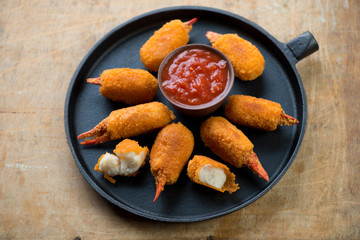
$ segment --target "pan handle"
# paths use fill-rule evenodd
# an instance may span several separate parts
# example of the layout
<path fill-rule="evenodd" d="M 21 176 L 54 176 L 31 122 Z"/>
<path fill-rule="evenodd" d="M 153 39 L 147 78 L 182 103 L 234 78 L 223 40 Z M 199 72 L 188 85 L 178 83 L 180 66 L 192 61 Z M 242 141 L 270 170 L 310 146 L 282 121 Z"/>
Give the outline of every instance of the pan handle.
<path fill-rule="evenodd" d="M 297 62 L 308 56 L 313 53 L 319 50 L 319 46 L 313 35 L 308 31 L 307 31 L 292 40 L 286 43 L 285 42 L 285 47 L 290 50 L 290 51 L 295 58 Z"/>

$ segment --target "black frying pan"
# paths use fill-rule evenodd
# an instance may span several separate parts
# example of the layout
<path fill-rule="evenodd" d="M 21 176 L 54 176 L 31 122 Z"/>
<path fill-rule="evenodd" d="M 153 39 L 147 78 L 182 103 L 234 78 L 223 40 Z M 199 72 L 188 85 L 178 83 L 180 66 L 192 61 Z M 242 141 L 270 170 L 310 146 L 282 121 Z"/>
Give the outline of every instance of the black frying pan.
<path fill-rule="evenodd" d="M 67 93 L 65 107 L 65 126 L 68 143 L 80 172 L 92 187 L 102 196 L 117 206 L 130 212 L 150 219 L 173 222 L 191 222 L 205 220 L 226 214 L 242 208 L 253 202 L 272 188 L 285 173 L 292 163 L 299 148 L 304 134 L 307 115 L 306 97 L 300 77 L 295 66 L 298 61 L 318 50 L 318 45 L 309 31 L 284 44 L 278 41 L 260 27 L 244 18 L 221 10 L 203 7 L 190 7 L 186 6 L 161 9 L 144 14 L 122 24 L 104 36 L 89 52 L 82 61 L 73 76 Z M 204 33 L 209 30 L 221 33 L 236 33 L 256 45 L 264 56 L 266 62 L 264 73 L 256 80 L 249 82 L 235 81 L 231 94 L 244 94 L 269 99 L 280 103 L 287 114 L 296 117 L 300 122 L 297 126 L 282 127 L 272 132 L 264 132 L 238 126 L 255 145 L 254 149 L 271 179 L 267 183 L 246 168 L 238 169 L 229 166 L 231 171 L 237 176 L 236 181 L 241 189 L 232 194 L 223 193 L 195 184 L 189 180 L 184 169 L 177 183 L 170 186 L 166 186 L 156 203 L 152 202 L 155 192 L 155 185 L 148 162 L 141 170 L 140 174 L 132 178 L 118 177 L 115 185 L 105 180 L 102 174 L 94 171 L 93 168 L 101 154 L 112 151 L 120 140 L 93 146 L 82 146 L 76 138 L 79 134 L 92 128 L 112 111 L 126 106 L 109 100 L 99 94 L 98 86 L 85 83 L 87 78 L 99 76 L 103 70 L 117 67 L 144 68 L 139 57 L 139 49 L 152 34 L 166 22 L 177 18 L 185 21 L 198 17 L 190 34 L 190 43 L 199 43 L 210 44 Z M 207 117 L 196 118 L 184 116 L 174 110 L 159 91 L 155 99 L 164 103 L 172 109 L 177 117 L 175 122 L 180 121 L 192 131 L 195 137 L 195 146 L 193 154 L 204 155 L 222 161 L 205 147 L 199 136 L 199 126 Z M 133 138 L 142 146 L 147 145 L 150 150 L 157 133 L 152 133 Z M 211 116 L 223 116 L 223 106 Z"/>

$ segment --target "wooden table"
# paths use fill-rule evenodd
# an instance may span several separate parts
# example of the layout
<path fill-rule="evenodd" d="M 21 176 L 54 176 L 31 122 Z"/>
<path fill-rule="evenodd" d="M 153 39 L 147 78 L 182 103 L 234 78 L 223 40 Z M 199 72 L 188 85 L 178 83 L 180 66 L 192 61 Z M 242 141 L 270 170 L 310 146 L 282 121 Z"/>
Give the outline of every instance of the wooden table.
<path fill-rule="evenodd" d="M 359 120 L 360 70 L 360 3 L 356 1 L 328 1 L 324 0 L 284 1 L 279 0 L 269 1 L 211 1 L 195 0 L 177 1 L 143 0 L 115 1 L 69 1 L 2 1 L 0 11 L 0 137 L 0 239 L 124 239 L 360 239 L 360 193 L 359 188 L 360 124 Z M 320 50 L 297 64 L 307 94 L 308 106 L 308 125 L 301 148 L 294 162 L 286 174 L 273 189 L 251 205 L 228 215 L 197 223 L 162 223 L 140 218 L 115 207 L 96 193 L 84 179 L 77 168 L 67 144 L 64 129 L 64 105 L 66 92 L 72 75 L 87 51 L 105 34 L 118 25 L 140 14 L 159 8 L 177 5 L 197 5 L 214 7 L 238 14 L 258 24 L 281 41 L 286 42 L 307 30 L 313 33 L 320 46 Z"/>

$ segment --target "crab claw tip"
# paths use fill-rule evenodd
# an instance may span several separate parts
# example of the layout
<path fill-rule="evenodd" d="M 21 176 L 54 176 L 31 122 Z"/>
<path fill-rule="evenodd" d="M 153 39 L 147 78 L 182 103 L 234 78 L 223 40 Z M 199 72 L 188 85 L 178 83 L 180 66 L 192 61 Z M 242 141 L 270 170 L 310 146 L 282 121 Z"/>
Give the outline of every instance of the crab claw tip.
<path fill-rule="evenodd" d="M 267 173 L 261 164 L 256 154 L 253 152 L 248 162 L 248 167 L 255 172 L 258 176 L 262 178 L 266 181 L 269 181 L 269 177 Z"/>
<path fill-rule="evenodd" d="M 89 83 L 99 85 L 101 84 L 101 80 L 99 76 L 98 78 L 88 78 L 87 81 Z"/>
<path fill-rule="evenodd" d="M 299 122 L 297 119 L 291 116 L 286 114 L 283 112 L 282 111 L 281 116 L 279 124 L 281 125 L 285 125 L 290 126 L 296 124 L 300 123 Z"/>
<path fill-rule="evenodd" d="M 194 18 L 184 23 L 186 25 L 190 26 L 196 22 L 197 22 L 198 18 Z"/>
<path fill-rule="evenodd" d="M 218 37 L 220 37 L 220 34 L 212 31 L 207 31 L 205 35 L 210 41 L 211 43 L 215 42 Z"/>
<path fill-rule="evenodd" d="M 164 184 L 159 182 L 157 185 L 155 197 L 154 196 L 153 202 L 155 202 L 160 195 L 160 194 L 164 189 Z"/>

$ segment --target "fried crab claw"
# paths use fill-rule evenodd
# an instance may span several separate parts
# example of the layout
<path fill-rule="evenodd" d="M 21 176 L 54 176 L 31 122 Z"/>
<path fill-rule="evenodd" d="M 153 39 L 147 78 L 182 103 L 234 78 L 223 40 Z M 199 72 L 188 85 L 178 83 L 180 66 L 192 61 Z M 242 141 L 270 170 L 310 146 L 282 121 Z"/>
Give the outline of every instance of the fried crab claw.
<path fill-rule="evenodd" d="M 98 78 L 88 78 L 86 82 L 100 86 L 99 90 L 101 95 L 113 101 L 124 103 L 128 105 L 135 105 L 145 103 L 152 101 L 157 93 L 158 89 L 158 83 L 156 78 L 151 73 L 147 71 L 142 69 L 122 68 L 105 69 Z"/>
<path fill-rule="evenodd" d="M 175 119 L 175 116 L 171 110 L 165 105 L 159 102 L 149 102 L 151 103 L 141 104 L 113 111 L 110 115 L 103 120 L 91 130 L 83 133 L 78 136 L 77 139 L 91 138 L 93 139 L 87 139 L 79 144 L 86 145 L 90 145 L 103 143 L 107 141 L 125 138 L 132 137 L 148 133 L 149 132 L 160 129 L 167 125 L 170 122 Z"/>
<path fill-rule="evenodd" d="M 152 36 L 144 43 L 140 50 L 140 60 L 148 70 L 153 72 L 157 72 L 161 63 L 166 56 L 171 52 L 179 47 L 186 45 L 189 41 L 190 38 L 189 33 L 192 29 L 192 25 L 197 21 L 197 18 L 194 18 L 186 22 L 182 22 L 180 19 L 175 19 L 164 24 L 160 29 L 156 30 Z"/>
<path fill-rule="evenodd" d="M 155 181 L 156 189 L 155 198 L 154 196 L 153 203 L 157 200 L 165 185 L 171 185 L 176 183 L 183 168 L 184 168 L 190 157 L 194 147 L 194 136 L 190 130 L 179 122 L 177 123 L 172 123 L 163 128 L 158 134 L 155 140 L 150 153 L 150 169 Z"/>
<path fill-rule="evenodd" d="M 249 81 L 253 80 L 257 78 L 263 73 L 265 65 L 265 60 L 258 48 L 250 42 L 242 38 L 236 34 L 219 34 L 215 32 L 209 31 L 204 35 L 210 40 L 212 46 L 220 51 L 228 57 L 234 69 L 235 76 L 243 81 Z"/>
<path fill-rule="evenodd" d="M 217 155 L 224 161 L 238 168 L 246 166 L 250 169 L 260 177 L 264 179 L 265 181 L 269 181 L 269 177 L 267 173 L 260 162 L 256 154 L 253 150 L 254 146 L 251 142 L 242 131 L 232 124 L 226 119 L 222 117 L 211 117 L 203 122 L 200 128 L 200 134 L 203 141 L 208 148 Z"/>
<path fill-rule="evenodd" d="M 225 107 L 225 117 L 235 124 L 241 125 L 249 127 L 255 128 L 266 131 L 274 131 L 280 126 L 284 125 L 289 126 L 300 123 L 299 121 L 293 117 L 286 114 L 279 103 L 265 99 L 261 98 L 257 98 L 252 96 L 242 95 L 233 95 L 228 98 L 227 104 L 226 102 Z"/>

